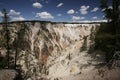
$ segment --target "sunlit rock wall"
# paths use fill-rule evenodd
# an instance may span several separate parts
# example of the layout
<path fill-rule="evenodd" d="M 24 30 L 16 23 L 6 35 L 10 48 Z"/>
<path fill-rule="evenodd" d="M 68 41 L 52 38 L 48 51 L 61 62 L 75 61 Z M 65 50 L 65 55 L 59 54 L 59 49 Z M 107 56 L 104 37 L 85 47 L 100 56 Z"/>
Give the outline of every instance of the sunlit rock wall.
<path fill-rule="evenodd" d="M 92 24 L 64 23 L 41 22 L 40 22 L 36 21 L 30 21 L 26 22 L 17 22 L 9 23 L 8 26 L 10 52 L 10 56 L 14 57 L 11 60 L 11 64 L 15 62 L 15 58 L 17 62 L 17 64 L 22 71 L 23 78 L 26 80 L 33 80 L 48 79 L 55 80 L 53 79 L 59 80 L 57 79 L 62 79 L 62 77 L 67 76 L 74 75 L 86 72 L 86 71 L 94 68 L 94 66 L 92 66 L 86 67 L 89 66 L 87 65 L 92 63 L 92 59 L 88 53 L 87 52 L 88 49 L 91 44 L 94 44 L 93 38 L 95 37 L 94 35 L 96 31 L 97 27 L 101 26 L 99 25 L 101 24 Z M 5 56 L 7 51 L 5 45 L 6 45 L 5 28 L 3 24 L 0 24 L 0 47 L 1 55 Z M 85 69 L 84 67 L 85 65 Z"/>

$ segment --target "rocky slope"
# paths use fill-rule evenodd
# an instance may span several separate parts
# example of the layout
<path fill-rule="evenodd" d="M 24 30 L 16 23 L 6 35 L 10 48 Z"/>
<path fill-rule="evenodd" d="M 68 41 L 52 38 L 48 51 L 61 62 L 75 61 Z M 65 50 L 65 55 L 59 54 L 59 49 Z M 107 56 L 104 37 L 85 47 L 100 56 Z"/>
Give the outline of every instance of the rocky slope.
<path fill-rule="evenodd" d="M 69 80 L 73 79 L 72 78 L 70 79 L 66 78 L 77 75 L 86 74 L 91 71 L 95 69 L 95 65 L 101 62 L 102 61 L 97 61 L 91 57 L 91 55 L 87 53 L 88 48 L 89 50 L 90 45 L 94 44 L 94 34 L 96 30 L 100 25 L 101 24 L 81 24 L 75 23 L 77 24 L 67 23 L 57 23 L 47 22 L 32 21 L 28 21 L 24 22 L 17 22 L 9 23 L 8 26 L 9 39 L 10 53 L 11 58 L 10 62 L 12 66 L 15 61 L 15 59 L 19 70 L 20 69 L 21 69 L 23 77 L 26 80 L 46 80 L 44 79 L 53 80 L 65 80 L 65 78 Z M 5 56 L 7 51 L 5 47 L 6 43 L 5 30 L 4 24 L 0 24 L 0 50 L 1 54 L 0 55 Z"/>

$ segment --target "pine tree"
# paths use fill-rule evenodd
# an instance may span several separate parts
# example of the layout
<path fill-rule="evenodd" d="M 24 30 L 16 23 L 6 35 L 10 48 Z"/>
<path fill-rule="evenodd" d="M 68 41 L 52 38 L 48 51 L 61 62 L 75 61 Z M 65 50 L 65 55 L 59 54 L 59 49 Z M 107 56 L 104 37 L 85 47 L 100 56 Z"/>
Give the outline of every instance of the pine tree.
<path fill-rule="evenodd" d="M 95 43 L 95 47 L 96 53 L 100 54 L 105 56 L 106 62 L 109 62 L 109 59 L 110 61 L 115 53 L 115 51 L 120 50 L 120 12 L 119 8 L 120 0 L 112 0 L 112 8 L 108 8 L 110 7 L 106 4 L 108 4 L 108 0 L 101 0 L 101 9 L 104 9 L 104 11 L 103 11 L 105 15 L 105 18 L 109 21 L 106 23 L 102 23 L 97 33 L 96 34 Z"/>
<path fill-rule="evenodd" d="M 3 21 L 2 21 L 4 24 L 6 33 L 5 37 L 6 35 L 6 43 L 7 55 L 7 65 L 9 69 L 9 63 L 10 53 L 9 49 L 10 51 L 9 41 L 10 37 L 9 39 L 9 34 L 8 25 L 9 17 L 7 12 L 6 9 L 4 9 L 2 10 L 3 18 L 2 16 Z"/>

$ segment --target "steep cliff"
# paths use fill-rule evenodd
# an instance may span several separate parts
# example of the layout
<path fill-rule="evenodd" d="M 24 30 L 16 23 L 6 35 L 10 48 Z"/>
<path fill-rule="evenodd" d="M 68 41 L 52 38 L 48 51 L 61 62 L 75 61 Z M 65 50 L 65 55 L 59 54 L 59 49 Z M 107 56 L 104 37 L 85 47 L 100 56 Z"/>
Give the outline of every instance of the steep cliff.
<path fill-rule="evenodd" d="M 93 38 L 94 40 L 94 34 L 96 31 L 96 29 L 101 25 L 99 24 L 94 24 L 66 23 L 57 23 L 47 22 L 31 21 L 27 21 L 25 22 L 17 22 L 9 23 L 8 26 L 9 39 L 10 53 L 11 58 L 10 59 L 11 67 L 16 62 L 17 65 L 22 71 L 23 78 L 26 80 L 38 80 L 47 79 L 56 80 L 61 79 L 66 76 L 72 76 L 84 73 L 86 73 L 89 71 L 93 70 L 95 66 L 94 65 L 100 62 L 97 61 L 97 62 L 87 53 L 87 49 L 88 51 L 90 45 L 94 44 Z M 5 28 L 3 24 L 0 24 L 0 43 L 1 55 L 3 56 L 7 55 L 6 52 L 7 52 L 6 45 Z"/>

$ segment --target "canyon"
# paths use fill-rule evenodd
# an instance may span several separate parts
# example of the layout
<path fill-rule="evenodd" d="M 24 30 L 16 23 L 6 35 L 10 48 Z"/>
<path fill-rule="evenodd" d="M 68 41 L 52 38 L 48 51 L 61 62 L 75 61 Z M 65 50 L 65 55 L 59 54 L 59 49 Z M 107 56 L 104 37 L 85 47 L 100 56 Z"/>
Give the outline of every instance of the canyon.
<path fill-rule="evenodd" d="M 94 46 L 94 40 L 96 31 L 100 28 L 100 23 L 67 23 L 57 22 L 37 21 L 22 21 L 20 22 L 14 22 L 8 23 L 7 28 L 8 28 L 9 42 L 8 44 L 10 48 L 9 49 L 11 60 L 10 59 L 10 64 L 11 66 L 15 64 L 15 62 L 18 67 L 16 68 L 21 70 L 21 75 L 23 76 L 24 80 L 94 80 L 105 80 L 101 77 L 103 74 L 98 75 L 99 73 L 98 68 L 96 68 L 98 64 L 102 64 L 104 59 L 105 58 L 98 56 L 100 55 L 94 56 L 94 54 L 89 54 L 88 51 L 92 45 L 93 48 Z M 7 55 L 6 53 L 7 51 L 6 46 L 5 48 L 6 42 L 6 33 L 5 29 L 4 24 L 0 23 L 0 52 L 3 57 Z M 110 78 L 110 74 L 109 72 L 109 76 Z M 112 79 L 113 78 L 109 79 L 112 80 Z"/>

